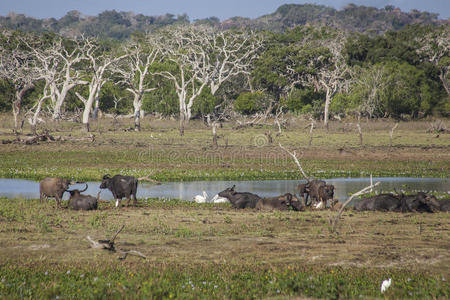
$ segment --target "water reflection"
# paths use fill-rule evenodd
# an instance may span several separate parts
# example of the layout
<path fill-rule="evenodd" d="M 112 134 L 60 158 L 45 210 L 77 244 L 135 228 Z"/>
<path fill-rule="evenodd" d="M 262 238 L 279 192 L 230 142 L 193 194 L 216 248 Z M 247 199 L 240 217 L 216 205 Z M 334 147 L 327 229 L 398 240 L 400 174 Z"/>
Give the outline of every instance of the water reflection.
<path fill-rule="evenodd" d="M 174 199 L 191 200 L 196 195 L 201 195 L 205 190 L 210 198 L 219 192 L 233 185 L 236 185 L 235 191 L 243 191 L 255 193 L 263 197 L 269 197 L 283 194 L 287 192 L 294 193 L 296 185 L 301 181 L 295 180 L 272 180 L 268 181 L 207 181 L 185 182 L 168 182 L 161 185 L 156 185 L 144 183 L 139 183 L 138 190 L 138 198 L 144 198 L 148 197 Z M 450 178 L 404 178 L 391 177 L 387 178 L 373 178 L 373 182 L 380 181 L 380 185 L 374 189 L 380 191 L 393 191 L 393 189 L 407 191 L 434 191 L 450 193 Z M 39 183 L 34 181 L 18 179 L 0 179 L 0 197 L 34 199 L 39 197 Z M 335 197 L 340 200 L 346 199 L 350 193 L 353 193 L 369 185 L 370 178 L 338 178 L 336 179 L 326 179 L 327 183 L 335 184 Z M 99 190 L 100 182 L 88 182 L 88 190 L 83 194 L 88 194 L 96 196 Z M 107 190 L 102 190 L 101 199 L 111 200 L 112 196 L 111 192 Z M 70 187 L 80 189 L 84 188 L 84 183 Z M 68 193 L 65 193 L 64 199 L 68 199 Z"/>

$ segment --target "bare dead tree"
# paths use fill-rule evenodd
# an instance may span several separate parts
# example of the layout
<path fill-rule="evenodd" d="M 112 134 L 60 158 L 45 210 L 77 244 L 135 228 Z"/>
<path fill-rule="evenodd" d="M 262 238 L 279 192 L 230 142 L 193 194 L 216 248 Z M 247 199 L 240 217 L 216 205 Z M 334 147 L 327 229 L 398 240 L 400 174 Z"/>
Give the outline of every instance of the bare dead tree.
<path fill-rule="evenodd" d="M 19 124 L 19 116 L 21 112 L 23 98 L 27 92 L 34 88 L 35 82 L 41 79 L 41 75 L 36 73 L 36 60 L 31 52 L 23 49 L 23 41 L 26 39 L 33 40 L 32 36 L 25 35 L 20 38 L 15 37 L 12 33 L 7 30 L 0 31 L 0 38 L 4 39 L 0 45 L 0 78 L 9 83 L 15 90 L 14 96 L 12 99 L 12 108 L 14 120 L 14 132 L 18 134 Z"/>
<path fill-rule="evenodd" d="M 45 100 L 50 99 L 51 95 L 49 89 L 48 83 L 46 80 L 46 83 L 44 87 L 41 95 L 33 107 L 28 111 L 26 115 L 29 114 L 33 116 L 29 118 L 28 117 L 28 121 L 31 126 L 31 130 L 33 135 L 36 135 L 36 128 L 37 124 L 43 122 L 43 120 L 39 118 L 40 113 L 42 109 L 42 106 Z"/>
<path fill-rule="evenodd" d="M 80 93 L 75 93 L 84 105 L 84 109 L 82 117 L 82 121 L 85 131 L 90 132 L 89 120 L 89 116 L 96 98 L 98 99 L 99 92 L 105 81 L 106 72 L 110 67 L 113 64 L 126 57 L 128 54 L 117 56 L 106 53 L 97 54 L 100 49 L 95 40 L 91 38 L 83 38 L 86 46 L 83 50 L 85 51 L 84 54 L 87 58 L 92 76 L 88 86 L 88 97 L 84 98 Z"/>
<path fill-rule="evenodd" d="M 358 106 L 358 111 L 360 114 L 364 114 L 371 118 L 377 113 L 380 114 L 382 109 L 383 93 L 387 87 L 388 83 L 388 74 L 384 65 L 374 65 L 367 68 L 364 68 L 355 66 L 353 72 L 349 72 L 355 84 L 354 87 L 356 87 L 361 95 L 362 103 Z"/>
<path fill-rule="evenodd" d="M 141 120 L 142 103 L 143 97 L 145 93 L 148 93 L 156 89 L 149 86 L 149 81 L 145 79 L 150 75 L 150 68 L 156 61 L 159 54 L 159 50 L 153 46 L 153 41 L 148 35 L 146 41 L 146 46 L 138 42 L 134 42 L 126 47 L 125 51 L 129 54 L 124 60 L 113 65 L 113 72 L 119 75 L 120 79 L 119 83 L 126 85 L 126 90 L 133 95 L 134 117 L 134 128 L 136 132 L 141 130 L 140 118 Z"/>
<path fill-rule="evenodd" d="M 312 145 L 313 135 L 314 124 L 316 123 L 314 121 L 311 117 L 310 129 L 309 133 L 310 137 L 308 144 L 309 148 Z"/>
<path fill-rule="evenodd" d="M 304 178 L 308 181 L 310 181 L 310 179 L 303 170 L 303 169 L 300 163 L 297 158 L 296 153 L 296 151 L 291 152 L 281 145 L 281 143 L 279 143 L 280 148 L 285 151 L 291 156 L 298 167 L 300 171 Z"/>
<path fill-rule="evenodd" d="M 178 68 L 177 72 L 164 71 L 157 73 L 174 83 L 178 97 L 180 116 L 180 135 L 184 135 L 184 127 L 191 117 L 191 110 L 194 102 L 206 86 L 208 85 L 213 96 L 221 85 L 232 77 L 242 73 L 247 73 L 252 61 L 257 55 L 257 49 L 262 45 L 262 39 L 255 38 L 256 34 L 240 34 L 228 32 L 216 32 L 208 27 L 190 26 L 182 27 L 163 33 L 159 42 L 159 49 L 167 59 L 175 64 Z"/>
<path fill-rule="evenodd" d="M 394 130 L 398 127 L 399 123 L 397 123 L 391 128 L 390 133 L 390 142 L 389 147 L 392 148 L 392 144 L 393 138 Z"/>
<path fill-rule="evenodd" d="M 26 43 L 29 48 L 34 54 L 35 58 L 40 62 L 40 73 L 44 75 L 46 80 L 49 84 L 51 101 L 53 110 L 52 114 L 52 118 L 56 120 L 60 119 L 62 106 L 69 91 L 76 86 L 87 84 L 89 82 L 82 79 L 83 74 L 78 68 L 80 63 L 86 59 L 84 52 L 88 46 L 80 40 L 74 39 L 69 41 L 65 41 L 61 38 L 56 38 L 51 45 L 44 45 L 38 40 Z"/>
<path fill-rule="evenodd" d="M 282 115 L 283 111 L 283 106 L 279 105 L 277 109 L 277 111 L 274 117 L 275 121 L 274 121 L 278 128 L 278 131 L 276 135 L 279 136 L 282 134 L 282 127 L 280 121 L 280 116 Z M 286 120 L 282 120 L 283 123 L 286 123 Z"/>
<path fill-rule="evenodd" d="M 441 26 L 433 28 L 430 32 L 423 36 L 416 37 L 416 41 L 421 46 L 415 51 L 422 56 L 422 60 L 430 62 L 438 68 L 440 72 L 439 77 L 448 96 L 450 96 L 450 80 L 449 76 L 450 66 L 448 60 L 449 55 L 450 57 L 450 28 L 446 25 Z"/>
<path fill-rule="evenodd" d="M 360 120 L 361 115 L 359 113 L 358 115 L 358 122 L 356 124 L 357 130 L 358 128 L 359 138 L 359 143 L 362 148 L 363 145 L 363 136 L 361 127 Z"/>
<path fill-rule="evenodd" d="M 336 215 L 334 219 L 331 219 L 330 217 L 331 232 L 336 232 L 336 228 L 339 220 L 346 206 L 356 197 L 369 192 L 376 186 L 380 184 L 380 182 L 376 182 L 375 184 L 371 185 L 368 186 L 361 190 L 356 193 L 352 194 L 342 206 Z"/>
<path fill-rule="evenodd" d="M 217 122 L 214 121 L 212 124 L 211 129 L 212 127 L 212 133 L 213 137 L 212 138 L 213 149 L 217 149 L 218 147 L 218 137 L 216 132 Z"/>
<path fill-rule="evenodd" d="M 329 108 L 334 95 L 339 92 L 348 90 L 351 80 L 350 79 L 351 70 L 346 63 L 344 52 L 344 48 L 346 39 L 343 32 L 335 32 L 332 37 L 309 42 L 305 42 L 305 47 L 320 47 L 328 49 L 330 55 L 329 61 L 325 63 L 323 55 L 319 55 L 313 58 L 311 63 L 318 69 L 314 72 L 301 75 L 299 81 L 314 88 L 325 92 L 324 123 L 325 126 L 328 130 L 329 116 Z"/>

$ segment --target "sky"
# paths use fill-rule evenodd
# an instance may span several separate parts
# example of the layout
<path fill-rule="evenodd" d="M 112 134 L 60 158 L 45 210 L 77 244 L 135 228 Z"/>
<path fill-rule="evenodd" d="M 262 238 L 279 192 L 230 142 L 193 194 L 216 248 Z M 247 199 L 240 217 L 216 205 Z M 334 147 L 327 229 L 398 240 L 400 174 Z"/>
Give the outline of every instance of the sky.
<path fill-rule="evenodd" d="M 309 3 L 320 4 L 340 9 L 347 4 L 350 3 L 381 8 L 387 5 L 398 7 L 403 11 L 408 12 L 412 9 L 416 9 L 440 14 L 440 18 L 446 19 L 450 17 L 450 0 L 355 0 L 349 1 L 343 0 L 241 0 L 0 0 L 0 15 L 5 16 L 11 12 L 18 13 L 37 18 L 46 18 L 53 17 L 59 19 L 71 10 L 79 10 L 83 15 L 94 16 L 106 10 L 112 10 L 139 13 L 150 16 L 162 15 L 168 13 L 179 15 L 186 13 L 191 21 L 214 16 L 222 20 L 236 16 L 254 18 L 274 12 L 278 7 L 284 4 L 300 4 Z"/>

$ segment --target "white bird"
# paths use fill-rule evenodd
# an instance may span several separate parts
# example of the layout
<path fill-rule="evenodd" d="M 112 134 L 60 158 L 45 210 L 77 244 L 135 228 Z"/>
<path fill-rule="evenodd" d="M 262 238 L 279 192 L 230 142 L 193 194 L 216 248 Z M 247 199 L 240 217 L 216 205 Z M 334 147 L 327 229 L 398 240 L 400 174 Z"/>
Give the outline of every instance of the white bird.
<path fill-rule="evenodd" d="M 203 192 L 203 197 L 202 195 L 198 195 L 194 196 L 193 200 L 197 203 L 206 203 L 207 201 L 208 196 L 206 192 L 204 190 Z"/>
<path fill-rule="evenodd" d="M 316 209 L 320 209 L 324 208 L 324 204 L 323 201 L 321 201 L 315 205 L 314 208 Z"/>
<path fill-rule="evenodd" d="M 384 293 L 391 285 L 391 278 L 387 279 L 389 280 L 384 280 L 381 285 L 381 293 Z"/>
<path fill-rule="evenodd" d="M 212 204 L 213 203 L 226 203 L 230 201 L 227 198 L 221 197 L 217 194 L 211 199 Z"/>

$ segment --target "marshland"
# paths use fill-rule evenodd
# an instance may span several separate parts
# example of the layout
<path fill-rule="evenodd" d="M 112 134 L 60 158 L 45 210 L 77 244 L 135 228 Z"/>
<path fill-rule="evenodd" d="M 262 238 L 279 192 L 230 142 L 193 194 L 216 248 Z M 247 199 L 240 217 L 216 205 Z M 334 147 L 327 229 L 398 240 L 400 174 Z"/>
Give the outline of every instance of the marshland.
<path fill-rule="evenodd" d="M 430 14 L 404 13 L 392 7 L 371 10 L 388 22 L 359 30 L 335 21 L 333 27 L 323 26 L 323 22 L 292 23 L 294 19 L 325 7 L 312 5 L 286 5 L 260 22 L 193 22 L 168 15 L 144 27 L 141 23 L 145 16 L 110 11 L 98 18 L 85 19 L 72 10 L 59 28 L 42 20 L 26 30 L 27 17 L 21 18 L 23 27 L 14 27 L 17 15 L 1 18 L 0 44 L 0 299 L 22 298 L 77 299 L 97 298 L 180 299 L 326 298 L 331 299 L 450 299 L 450 220 L 447 213 L 450 201 L 449 68 L 449 24 Z M 367 8 L 350 5 L 339 13 L 355 21 L 355 15 L 367 22 Z M 94 34 L 95 28 L 114 29 L 114 36 Z M 126 24 L 142 27 L 116 36 Z M 129 204 L 123 199 L 138 195 Z M 119 28 L 112 23 L 121 19 Z"/>

